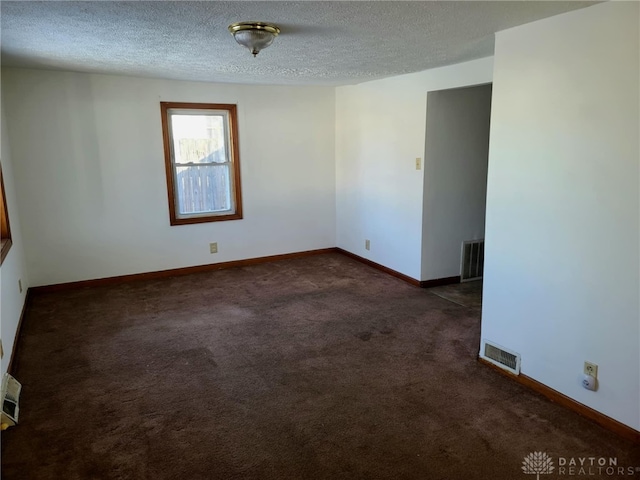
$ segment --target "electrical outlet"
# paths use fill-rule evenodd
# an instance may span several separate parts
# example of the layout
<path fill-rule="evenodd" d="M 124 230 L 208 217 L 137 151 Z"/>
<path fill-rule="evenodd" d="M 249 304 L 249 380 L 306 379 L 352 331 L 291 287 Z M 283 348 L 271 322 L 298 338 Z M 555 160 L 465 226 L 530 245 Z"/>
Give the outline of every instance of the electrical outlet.
<path fill-rule="evenodd" d="M 366 239 L 368 240 L 365 240 L 365 248 L 366 250 L 370 250 L 370 240 Z"/>
<path fill-rule="evenodd" d="M 415 166 L 416 170 L 420 170 L 421 168 L 421 158 L 419 157 L 415 159 Z"/>
<path fill-rule="evenodd" d="M 22 293 L 22 289 L 23 291 L 22 286 L 21 279 L 19 279 L 18 282 L 19 289 L 19 293 Z"/>
<path fill-rule="evenodd" d="M 210 243 L 210 253 L 213 254 L 218 253 L 218 247 L 217 242 L 213 243 Z"/>
<path fill-rule="evenodd" d="M 597 375 L 598 367 L 596 364 L 585 361 L 584 364 L 584 373 L 585 375 L 589 375 L 597 379 Z"/>

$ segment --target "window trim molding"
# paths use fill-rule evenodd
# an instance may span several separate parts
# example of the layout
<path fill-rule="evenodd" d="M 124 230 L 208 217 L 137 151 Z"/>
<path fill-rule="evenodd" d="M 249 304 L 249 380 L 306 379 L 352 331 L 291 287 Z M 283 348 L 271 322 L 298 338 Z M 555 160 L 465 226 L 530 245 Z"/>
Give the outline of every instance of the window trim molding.
<path fill-rule="evenodd" d="M 170 222 L 171 226 L 243 219 L 240 169 L 237 112 L 237 104 L 229 104 L 190 103 L 180 102 L 160 102 L 162 123 L 162 128 L 168 201 Z M 230 146 L 230 157 L 232 165 L 233 179 L 233 193 L 235 212 L 231 214 L 219 215 L 211 215 L 203 214 L 185 218 L 177 216 L 177 194 L 175 182 L 174 169 L 171 156 L 171 141 L 168 116 L 170 109 L 213 110 L 224 110 L 228 111 Z"/>
<path fill-rule="evenodd" d="M 12 240 L 9 217 L 6 199 L 6 193 L 5 189 L 1 163 L 0 165 L 0 189 L 1 193 L 0 206 L 1 211 L 0 214 L 2 217 L 0 228 L 0 239 L 1 243 L 0 254 L 0 265 L 3 263 L 12 245 Z"/>

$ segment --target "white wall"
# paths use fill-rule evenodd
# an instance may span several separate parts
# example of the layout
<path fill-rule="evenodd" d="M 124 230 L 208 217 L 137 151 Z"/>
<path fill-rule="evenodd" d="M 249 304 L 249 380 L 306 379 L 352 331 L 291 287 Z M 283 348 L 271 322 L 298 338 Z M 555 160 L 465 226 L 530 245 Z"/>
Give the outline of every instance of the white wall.
<path fill-rule="evenodd" d="M 462 241 L 484 239 L 485 217 L 486 184 L 488 161 L 489 131 L 491 111 L 491 85 L 428 92 L 425 160 L 423 221 L 422 278 L 426 280 L 452 277 L 460 275 Z"/>
<path fill-rule="evenodd" d="M 29 280 L 25 267 L 23 244 L 20 217 L 17 207 L 16 192 L 10 146 L 6 134 L 6 125 L 4 113 L 4 108 L 2 108 L 0 121 L 2 130 L 0 150 L 1 154 L 0 161 L 2 165 L 2 169 L 10 228 L 12 236 L 12 245 L 0 268 L 0 335 L 4 350 L 4 355 L 0 361 L 2 373 L 6 373 L 11 356 L 18 325 L 29 285 Z M 22 284 L 22 293 L 19 288 L 19 280 Z"/>
<path fill-rule="evenodd" d="M 220 262 L 335 246 L 335 186 L 334 141 L 335 99 L 333 88 L 228 85 L 19 69 L 4 69 L 2 86 L 14 162 L 16 184 L 23 225 L 27 263 L 33 285 L 43 285 Z M 191 225 L 169 226 L 159 101 L 237 103 L 244 220 Z M 218 242 L 219 254 L 210 255 L 208 243 Z"/>
<path fill-rule="evenodd" d="M 491 82 L 492 75 L 492 57 L 460 64 L 336 89 L 336 187 L 337 209 L 337 246 L 416 279 L 421 279 L 423 184 L 423 170 L 415 170 L 415 158 L 424 159 L 427 91 Z M 371 241 L 371 251 L 365 250 L 365 238 Z"/>
<path fill-rule="evenodd" d="M 522 354 L 522 373 L 640 431 L 640 338 L 639 135 L 639 5 L 634 2 L 609 2 L 498 33 L 496 44 L 486 221 L 486 253 L 482 336 Z M 582 388 L 579 379 L 585 359 L 599 364 L 599 391 L 591 392 Z"/>

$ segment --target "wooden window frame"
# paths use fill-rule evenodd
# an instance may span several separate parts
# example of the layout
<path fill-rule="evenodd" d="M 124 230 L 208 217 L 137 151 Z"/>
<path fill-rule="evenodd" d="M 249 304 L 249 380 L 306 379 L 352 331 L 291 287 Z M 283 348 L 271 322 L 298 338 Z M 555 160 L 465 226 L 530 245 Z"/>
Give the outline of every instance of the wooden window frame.
<path fill-rule="evenodd" d="M 219 104 L 172 102 L 160 102 L 161 109 L 164 152 L 170 220 L 171 226 L 243 219 L 242 202 L 238 137 L 237 104 Z M 230 172 L 232 177 L 230 184 L 231 192 L 234 201 L 235 211 L 228 214 L 204 214 L 178 215 L 178 197 L 175 182 L 175 166 L 173 158 L 171 131 L 169 119 L 169 114 L 172 109 L 189 110 L 223 110 L 227 112 L 228 118 L 229 140 L 229 160 L 231 164 Z"/>
<path fill-rule="evenodd" d="M 0 265 L 2 264 L 12 245 L 12 240 L 7 205 L 1 165 L 0 166 L 0 240 L 1 244 L 0 261 Z"/>

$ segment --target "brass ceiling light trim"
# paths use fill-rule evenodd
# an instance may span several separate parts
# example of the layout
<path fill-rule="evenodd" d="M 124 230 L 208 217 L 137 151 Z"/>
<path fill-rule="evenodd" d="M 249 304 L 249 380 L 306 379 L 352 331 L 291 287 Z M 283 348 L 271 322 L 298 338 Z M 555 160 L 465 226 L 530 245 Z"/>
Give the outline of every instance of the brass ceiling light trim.
<path fill-rule="evenodd" d="M 280 32 L 280 28 L 272 24 L 261 22 L 237 22 L 232 24 L 228 28 L 229 32 L 233 35 L 236 42 L 250 50 L 254 57 L 263 49 L 271 45 Z"/>

